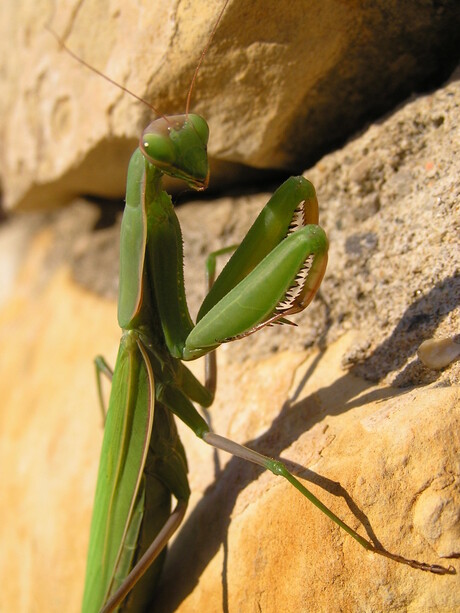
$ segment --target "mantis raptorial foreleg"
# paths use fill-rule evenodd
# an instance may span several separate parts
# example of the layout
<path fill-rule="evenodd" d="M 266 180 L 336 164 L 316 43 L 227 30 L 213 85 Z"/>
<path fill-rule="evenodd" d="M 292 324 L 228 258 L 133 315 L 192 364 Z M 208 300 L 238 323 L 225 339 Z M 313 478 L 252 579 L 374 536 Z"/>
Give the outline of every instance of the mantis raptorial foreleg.
<path fill-rule="evenodd" d="M 115 610 L 123 601 L 141 578 L 148 570 L 164 549 L 169 541 L 180 526 L 184 518 L 187 508 L 187 501 L 178 500 L 175 508 L 170 515 L 157 535 L 143 555 L 138 561 L 135 567 L 133 568 L 117 591 L 112 594 L 102 608 L 100 613 L 108 613 Z"/>

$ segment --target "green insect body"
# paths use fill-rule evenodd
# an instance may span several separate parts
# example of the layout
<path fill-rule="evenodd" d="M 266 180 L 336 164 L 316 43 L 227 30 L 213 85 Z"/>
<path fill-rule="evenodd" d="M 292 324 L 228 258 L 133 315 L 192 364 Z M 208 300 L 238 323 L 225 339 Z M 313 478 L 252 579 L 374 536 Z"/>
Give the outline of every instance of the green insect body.
<path fill-rule="evenodd" d="M 201 308 L 197 325 L 193 325 L 186 303 L 183 275 L 182 235 L 170 198 L 160 187 L 163 172 L 184 179 L 192 188 L 203 189 L 208 181 L 207 153 L 208 128 L 202 117 L 191 114 L 155 120 L 145 132 L 129 166 L 125 214 L 122 221 L 118 320 L 123 333 L 114 372 L 101 456 L 90 539 L 83 611 L 115 610 L 120 604 L 111 600 L 170 516 L 171 494 L 185 508 L 190 494 L 185 453 L 177 434 L 173 413 L 203 438 L 210 430 L 194 406 L 193 401 L 207 407 L 213 402 L 213 392 L 200 383 L 181 361 L 199 357 L 215 349 L 220 343 L 248 334 L 254 329 L 303 309 L 313 296 L 324 273 L 327 257 L 327 238 L 316 223 L 319 215 L 313 186 L 303 177 L 290 178 L 272 198 L 213 286 Z M 155 553 L 155 560 L 125 599 L 121 610 L 138 611 L 150 600 L 165 552 L 163 547 Z M 301 227 L 293 232 L 289 228 L 295 215 L 301 219 Z M 296 293 L 291 300 L 287 297 L 293 287 Z"/>

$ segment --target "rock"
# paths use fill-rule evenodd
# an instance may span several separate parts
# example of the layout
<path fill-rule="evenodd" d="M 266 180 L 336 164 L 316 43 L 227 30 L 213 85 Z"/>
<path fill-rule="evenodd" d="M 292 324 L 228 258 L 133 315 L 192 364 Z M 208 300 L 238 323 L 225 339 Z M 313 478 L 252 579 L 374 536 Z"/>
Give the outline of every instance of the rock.
<path fill-rule="evenodd" d="M 446 77 L 458 58 L 456 34 L 460 26 L 460 16 L 455 3 L 445 0 L 433 4 L 424 2 L 399 3 L 382 0 L 371 5 L 338 3 L 334 0 L 309 2 L 252 2 L 250 10 L 239 2 L 231 0 L 200 72 L 191 107 L 206 117 L 211 127 L 210 155 L 213 159 L 213 175 L 217 183 L 255 179 L 248 166 L 300 171 L 371 118 L 379 115 L 413 91 Z M 118 1 L 108 4 L 68 1 L 57 4 L 48 0 L 37 3 L 19 2 L 4 4 L 1 34 L 3 85 L 0 100 L 1 167 L 6 206 L 24 209 L 50 208 L 82 193 L 108 198 L 123 197 L 127 163 L 143 129 L 151 120 L 151 110 L 87 70 L 61 50 L 44 25 L 49 24 L 75 52 L 92 65 L 148 101 L 163 113 L 183 112 L 192 75 L 221 7 L 222 1 L 178 3 L 171 0 L 157 0 L 145 7 Z"/>
<path fill-rule="evenodd" d="M 429 339 L 423 342 L 420 346 L 417 353 L 421 361 L 429 368 L 437 370 L 441 370 L 460 357 L 460 344 L 453 338 L 447 337 L 439 340 Z"/>
<path fill-rule="evenodd" d="M 114 302 L 99 297 L 76 284 L 69 275 L 70 258 L 62 243 L 83 244 L 83 236 L 61 234 L 67 224 L 60 214 L 47 219 L 28 241 L 14 294 L 0 311 L 0 341 L 5 349 L 0 356 L 0 461 L 4 468 L 0 514 L 0 572 L 9 579 L 0 593 L 1 611 L 78 611 L 81 599 L 93 496 L 102 432 L 92 360 L 100 352 L 113 364 L 119 340 Z M 221 350 L 218 395 L 212 411 L 213 429 L 266 454 L 283 458 L 305 484 L 349 524 L 394 553 L 429 563 L 458 566 L 459 543 L 458 524 L 459 491 L 456 464 L 459 452 L 459 388 L 432 386 L 402 390 L 368 382 L 342 369 L 341 362 L 357 341 L 350 332 L 325 351 L 305 353 L 283 352 L 261 360 L 239 362 L 237 343 Z M 297 492 L 272 475 L 223 454 L 218 456 L 184 427 L 179 427 L 189 460 L 192 495 L 190 514 L 171 549 L 155 611 L 250 610 L 258 606 L 265 611 L 352 610 L 364 601 L 373 611 L 406 606 L 452 611 L 458 606 L 458 576 L 431 576 L 365 552 Z M 75 217 L 80 231 L 94 223 L 95 213 L 79 204 Z M 201 376 L 201 364 L 194 364 L 196 375 Z M 60 228 L 60 241 L 52 235 Z"/>
<path fill-rule="evenodd" d="M 2 399 L 0 414 L 0 460 L 2 467 L 2 480 L 0 514 L 0 568 L 6 579 L 0 595 L 0 610 L 25 613 L 31 610 L 53 612 L 80 611 L 84 573 L 98 459 L 103 431 L 101 416 L 97 403 L 93 359 L 100 351 L 113 363 L 118 344 L 115 305 L 79 288 L 70 278 L 69 271 L 59 265 L 48 275 L 46 264 L 53 242 L 49 226 L 43 226 L 30 241 L 17 281 L 15 294 L 0 311 L 0 391 Z"/>
<path fill-rule="evenodd" d="M 460 380 L 460 362 L 440 373 L 423 366 L 415 352 L 425 339 L 457 335 L 460 328 L 460 285 L 458 274 L 459 155 L 460 129 L 456 119 L 460 90 L 457 71 L 448 84 L 429 95 L 415 97 L 357 136 L 342 149 L 322 159 L 307 175 L 315 185 L 322 208 L 320 218 L 330 239 L 330 256 L 327 275 L 321 291 L 332 315 L 327 333 L 329 342 L 341 335 L 344 329 L 359 329 L 361 338 L 344 361 L 355 373 L 373 381 L 385 381 L 391 385 L 406 386 L 437 380 L 457 384 Z"/>
<path fill-rule="evenodd" d="M 349 525 L 392 552 L 422 561 L 458 567 L 458 560 L 441 558 L 458 556 L 460 542 L 459 517 L 460 490 L 456 466 L 459 450 L 458 430 L 459 406 L 458 388 L 414 388 L 404 391 L 367 383 L 341 369 L 341 359 L 354 335 L 348 334 L 322 354 L 313 354 L 306 358 L 284 353 L 257 364 L 249 362 L 231 375 L 225 367 L 212 413 L 215 429 L 269 455 L 283 458 L 310 489 Z M 219 475 L 213 480 L 211 452 L 187 440 L 195 504 L 169 552 L 159 596 L 152 609 L 157 613 L 204 611 L 263 611 L 267 613 L 307 611 L 404 610 L 408 609 L 454 611 L 459 607 L 458 575 L 436 576 L 367 553 L 284 481 L 243 462 L 220 453 Z"/>

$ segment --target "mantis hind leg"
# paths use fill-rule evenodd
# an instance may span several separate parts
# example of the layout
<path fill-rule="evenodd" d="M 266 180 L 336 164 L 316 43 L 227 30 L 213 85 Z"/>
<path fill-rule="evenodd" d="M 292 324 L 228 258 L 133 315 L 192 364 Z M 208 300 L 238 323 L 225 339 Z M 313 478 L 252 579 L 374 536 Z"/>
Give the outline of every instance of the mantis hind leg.
<path fill-rule="evenodd" d="M 96 372 L 96 379 L 98 396 L 99 402 L 102 418 L 103 425 L 105 425 L 106 418 L 107 414 L 107 410 L 106 405 L 104 400 L 104 396 L 102 388 L 102 375 L 105 375 L 111 382 L 113 377 L 113 370 L 108 364 L 104 357 L 99 355 L 94 359 L 94 363 Z"/>
<path fill-rule="evenodd" d="M 235 244 L 212 252 L 208 256 L 206 260 L 206 271 L 205 275 L 206 281 L 206 287 L 208 294 L 214 283 L 216 276 L 216 271 L 217 259 L 219 256 L 226 255 L 235 251 L 239 245 Z M 217 364 L 215 350 L 205 355 L 205 386 L 212 394 L 214 397 L 217 383 Z"/>
<path fill-rule="evenodd" d="M 115 610 L 123 601 L 139 580 L 147 571 L 166 546 L 168 542 L 181 524 L 187 508 L 188 500 L 179 500 L 176 506 L 158 534 L 140 559 L 128 575 L 121 586 L 110 597 L 105 604 L 100 613 L 109 613 Z"/>
<path fill-rule="evenodd" d="M 235 251 L 239 245 L 235 244 L 230 246 L 211 252 L 206 259 L 206 289 L 208 294 L 211 289 L 216 277 L 216 271 L 217 259 L 219 256 L 226 255 Z M 214 398 L 217 384 L 217 365 L 216 352 L 215 350 L 205 355 L 205 386 L 211 393 Z M 214 458 L 214 468 L 215 476 L 217 479 L 221 469 L 217 451 L 215 449 Z M 203 406 L 202 409 L 206 420 L 210 428 L 212 427 L 211 416 L 208 408 Z"/>
<path fill-rule="evenodd" d="M 233 455 L 248 461 L 259 465 L 266 469 L 270 470 L 274 475 L 282 476 L 304 496 L 326 515 L 360 544 L 365 549 L 374 553 L 388 558 L 399 563 L 405 564 L 417 569 L 434 573 L 435 574 L 456 574 L 452 566 L 446 568 L 439 565 L 432 565 L 405 558 L 401 556 L 376 547 L 369 541 L 360 535 L 344 522 L 327 507 L 293 475 L 288 471 L 286 467 L 281 461 L 270 458 L 252 450 L 231 440 L 211 432 L 206 432 L 202 437 L 205 442 L 214 447 L 225 451 Z"/>

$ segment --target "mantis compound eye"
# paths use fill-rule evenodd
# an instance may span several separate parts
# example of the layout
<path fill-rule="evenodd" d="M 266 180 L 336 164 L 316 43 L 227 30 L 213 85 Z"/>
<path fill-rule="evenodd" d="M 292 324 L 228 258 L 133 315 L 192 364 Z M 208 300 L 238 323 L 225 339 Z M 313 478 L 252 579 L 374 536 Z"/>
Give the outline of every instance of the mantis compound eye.
<path fill-rule="evenodd" d="M 173 163 L 175 158 L 175 152 L 171 142 L 163 137 L 153 134 L 146 134 L 143 139 L 142 146 L 142 150 L 145 156 L 153 163 L 157 162 L 162 163 Z"/>
<path fill-rule="evenodd" d="M 168 124 L 165 119 L 161 118 L 151 123 L 144 131 L 140 140 L 140 148 L 147 159 L 154 165 L 157 163 L 164 164 L 175 164 L 176 153 L 174 145 L 170 138 L 171 124 Z"/>
<path fill-rule="evenodd" d="M 192 114 L 187 115 L 183 114 L 156 119 L 146 128 L 141 137 L 139 146 L 144 156 L 151 164 L 170 176 L 184 180 L 194 189 L 202 190 L 207 186 L 209 170 L 206 149 L 209 131 L 206 121 L 198 115 Z"/>
<path fill-rule="evenodd" d="M 193 114 L 188 115 L 188 122 L 192 125 L 205 148 L 207 144 L 209 137 L 209 128 L 207 123 L 201 116 Z"/>

